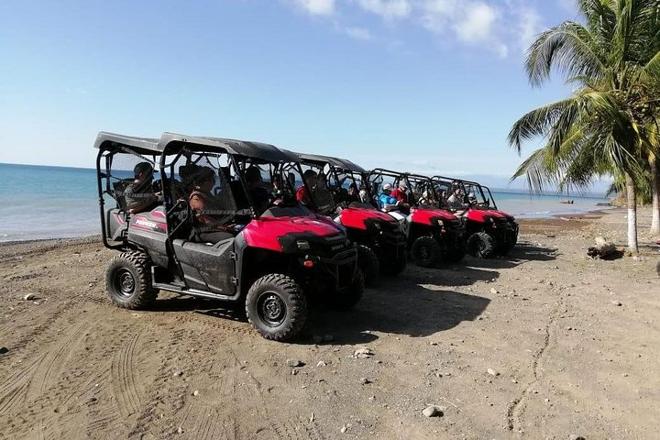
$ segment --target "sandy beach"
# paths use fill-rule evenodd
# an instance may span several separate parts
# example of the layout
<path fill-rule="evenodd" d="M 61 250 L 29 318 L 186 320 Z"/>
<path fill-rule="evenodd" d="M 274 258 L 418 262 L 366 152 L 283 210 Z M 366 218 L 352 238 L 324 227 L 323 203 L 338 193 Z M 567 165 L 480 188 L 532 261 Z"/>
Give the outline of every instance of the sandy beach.
<path fill-rule="evenodd" d="M 513 438 L 548 439 L 657 438 L 660 426 L 660 280 L 657 270 L 660 248 L 648 234 L 650 210 L 639 211 L 642 255 L 610 261 L 592 260 L 585 252 L 598 234 L 625 246 L 625 212 L 618 209 L 571 219 L 523 220 L 520 244 L 507 259 L 479 260 L 467 257 L 464 264 L 438 269 L 422 269 L 410 265 L 401 276 L 367 290 L 364 299 L 353 311 L 343 313 L 314 310 L 304 336 L 294 344 L 271 343 L 256 335 L 240 312 L 218 303 L 162 294 L 153 310 L 136 312 L 115 308 L 104 295 L 105 268 L 112 255 L 94 238 L 0 245 L 0 348 L 0 412 L 0 438 L 71 439 L 97 438 L 266 439 L 325 439 L 348 438 L 400 439 Z M 443 416 L 427 418 L 421 412 L 429 405 L 439 406 Z M 361 347 L 369 348 L 373 356 L 354 356 Z"/>

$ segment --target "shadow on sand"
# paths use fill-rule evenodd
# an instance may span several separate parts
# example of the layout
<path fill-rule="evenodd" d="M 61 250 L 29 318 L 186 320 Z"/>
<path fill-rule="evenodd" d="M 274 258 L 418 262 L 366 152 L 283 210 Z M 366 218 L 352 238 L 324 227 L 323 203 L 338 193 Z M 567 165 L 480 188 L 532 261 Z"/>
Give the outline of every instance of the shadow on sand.
<path fill-rule="evenodd" d="M 488 259 L 480 259 L 467 256 L 465 259 L 466 264 L 476 267 L 495 269 L 499 269 L 512 268 L 530 261 L 551 261 L 556 259 L 559 251 L 555 248 L 546 247 L 527 241 L 521 241 L 506 255 Z"/>
<path fill-rule="evenodd" d="M 522 241 L 507 256 L 485 260 L 468 257 L 462 263 L 438 269 L 424 269 L 410 265 L 403 274 L 395 278 L 382 277 L 377 286 L 366 290 L 363 299 L 353 310 L 341 312 L 328 309 L 321 303 L 311 305 L 307 328 L 296 343 L 305 344 L 313 343 L 313 335 L 332 335 L 335 344 L 348 344 L 367 343 L 378 338 L 377 333 L 386 333 L 418 337 L 427 336 L 453 328 L 465 321 L 473 321 L 484 312 L 491 301 L 487 298 L 451 290 L 459 286 L 468 286 L 477 282 L 494 281 L 499 277 L 498 269 L 511 268 L 529 261 L 551 261 L 557 257 L 557 250 Z M 177 311 L 188 311 L 218 318 L 242 322 L 247 322 L 243 306 L 189 297 L 175 297 L 156 301 L 151 310 L 160 312 Z"/>
<path fill-rule="evenodd" d="M 362 300 L 352 311 L 334 311 L 320 303 L 311 304 L 307 327 L 299 339 L 293 343 L 306 344 L 313 343 L 313 335 L 332 335 L 335 344 L 347 344 L 366 343 L 377 339 L 377 332 L 405 335 L 416 337 L 426 336 L 452 328 L 464 321 L 473 321 L 484 311 L 490 302 L 488 298 L 453 291 L 441 287 L 444 278 L 440 271 L 429 270 L 425 272 L 408 271 L 397 278 L 384 278 L 377 287 L 366 289 Z M 183 311 L 195 312 L 209 316 L 243 322 L 247 321 L 243 308 L 236 304 L 225 304 L 215 301 L 186 297 L 174 297 L 156 301 L 151 310 L 158 312 Z M 479 280 L 492 279 L 498 273 L 465 267 L 463 272 L 470 274 L 470 283 Z"/>

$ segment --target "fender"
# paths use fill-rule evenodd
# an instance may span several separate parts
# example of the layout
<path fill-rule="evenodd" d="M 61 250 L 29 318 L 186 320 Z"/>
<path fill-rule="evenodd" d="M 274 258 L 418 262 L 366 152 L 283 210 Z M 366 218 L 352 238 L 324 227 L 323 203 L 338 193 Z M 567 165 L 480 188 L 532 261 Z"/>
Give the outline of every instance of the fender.
<path fill-rule="evenodd" d="M 360 208 L 353 208 L 349 207 L 342 210 L 339 216 L 340 224 L 347 228 L 365 230 L 367 229 L 367 220 L 373 220 L 377 219 L 385 222 L 396 223 L 396 221 L 389 215 L 383 212 L 374 209 Z"/>
<path fill-rule="evenodd" d="M 412 223 L 418 223 L 423 224 L 431 226 L 435 226 L 434 220 L 439 219 L 445 221 L 450 221 L 457 220 L 457 218 L 454 214 L 449 211 L 439 209 L 417 208 L 412 208 L 410 216 Z"/>
<path fill-rule="evenodd" d="M 280 242 L 280 238 L 290 234 L 302 234 L 300 233 L 312 234 L 321 237 L 337 236 L 342 234 L 337 225 L 333 224 L 331 218 L 319 219 L 312 217 L 261 217 L 263 218 L 253 220 L 241 230 L 240 234 L 245 241 L 247 246 L 280 252 L 284 251 Z"/>
<path fill-rule="evenodd" d="M 508 218 L 506 214 L 500 211 L 494 210 L 489 210 L 471 209 L 467 212 L 466 216 L 468 220 L 480 223 L 485 223 L 489 217 L 492 218 Z"/>

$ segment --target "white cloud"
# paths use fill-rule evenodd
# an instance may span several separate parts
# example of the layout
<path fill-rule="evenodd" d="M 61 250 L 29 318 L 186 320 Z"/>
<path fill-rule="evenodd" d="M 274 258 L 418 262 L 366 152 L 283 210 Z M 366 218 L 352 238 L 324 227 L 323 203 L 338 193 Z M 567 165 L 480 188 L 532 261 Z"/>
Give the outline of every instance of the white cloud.
<path fill-rule="evenodd" d="M 479 3 L 467 4 L 460 19 L 455 23 L 454 27 L 459 38 L 464 41 L 469 42 L 475 42 L 484 41 L 491 37 L 494 23 L 497 18 L 497 14 L 494 8 L 484 3 L 478 2 Z"/>
<path fill-rule="evenodd" d="M 522 51 L 525 52 L 541 31 L 542 27 L 541 18 L 535 10 L 527 8 L 525 8 L 518 12 L 519 18 L 518 28 L 519 30 L 519 41 Z"/>
<path fill-rule="evenodd" d="M 325 16 L 332 15 L 335 11 L 335 0 L 293 0 L 294 4 L 303 9 L 307 12 L 312 15 L 316 15 Z"/>
<path fill-rule="evenodd" d="M 542 19 L 527 0 L 346 0 L 342 2 L 335 0 L 286 0 L 314 15 L 331 17 L 331 21 L 339 32 L 358 40 L 384 40 L 374 35 L 373 29 L 368 28 L 358 21 L 353 25 L 348 26 L 344 20 L 357 8 L 380 17 L 384 23 L 399 20 L 411 25 L 418 25 L 439 36 L 445 44 L 466 45 L 491 51 L 503 58 L 508 56 L 510 47 L 520 47 L 523 52 L 542 29 Z M 555 0 L 564 3 L 574 0 Z"/>
<path fill-rule="evenodd" d="M 406 18 L 411 13 L 412 7 L 409 0 L 357 0 L 357 4 L 363 9 L 367 11 L 378 15 L 387 20 Z"/>
<path fill-rule="evenodd" d="M 501 39 L 499 35 L 498 22 L 502 14 L 501 10 L 482 1 L 434 0 L 421 0 L 421 22 L 425 28 L 437 34 L 451 33 L 459 40 L 469 44 L 482 45 L 495 52 L 501 57 L 506 57 L 508 53 L 508 46 Z"/>
<path fill-rule="evenodd" d="M 344 33 L 348 36 L 354 39 L 359 40 L 366 41 L 374 39 L 372 35 L 368 29 L 360 27 L 350 27 L 350 26 L 343 29 Z"/>

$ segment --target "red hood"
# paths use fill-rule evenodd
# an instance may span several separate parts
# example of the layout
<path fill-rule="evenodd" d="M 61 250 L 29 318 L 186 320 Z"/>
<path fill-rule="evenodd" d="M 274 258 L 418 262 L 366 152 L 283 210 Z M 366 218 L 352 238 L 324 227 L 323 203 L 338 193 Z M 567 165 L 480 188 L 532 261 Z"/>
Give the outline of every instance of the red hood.
<path fill-rule="evenodd" d="M 452 221 L 458 219 L 455 215 L 449 211 L 445 210 L 428 208 L 411 208 L 411 221 L 415 223 L 420 223 L 429 225 L 433 225 L 432 219 L 440 219 L 444 221 Z"/>
<path fill-rule="evenodd" d="M 289 234 L 303 233 L 312 234 L 323 237 L 338 235 L 342 233 L 338 226 L 323 219 L 311 217 L 298 216 L 296 217 L 263 217 L 251 221 L 241 232 L 248 246 L 278 251 L 283 249 L 278 239 Z"/>
<path fill-rule="evenodd" d="M 349 207 L 342 210 L 340 214 L 340 219 L 341 225 L 347 228 L 352 228 L 365 230 L 367 229 L 366 220 L 378 220 L 397 224 L 396 220 L 391 216 L 383 212 L 374 209 L 351 207 Z"/>
<path fill-rule="evenodd" d="M 488 217 L 508 219 L 512 217 L 503 212 L 498 210 L 484 209 L 471 209 L 465 214 L 469 220 L 480 222 L 485 222 Z"/>

